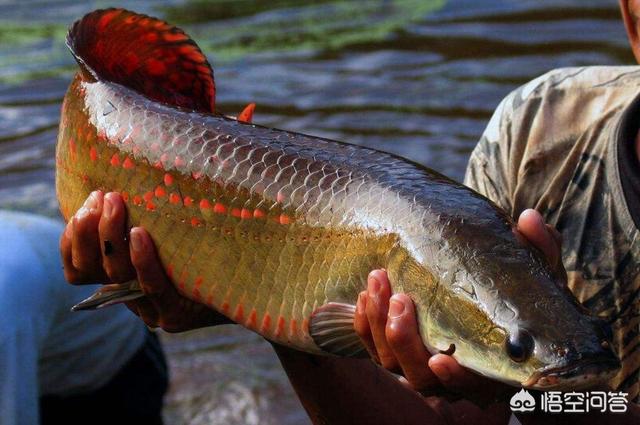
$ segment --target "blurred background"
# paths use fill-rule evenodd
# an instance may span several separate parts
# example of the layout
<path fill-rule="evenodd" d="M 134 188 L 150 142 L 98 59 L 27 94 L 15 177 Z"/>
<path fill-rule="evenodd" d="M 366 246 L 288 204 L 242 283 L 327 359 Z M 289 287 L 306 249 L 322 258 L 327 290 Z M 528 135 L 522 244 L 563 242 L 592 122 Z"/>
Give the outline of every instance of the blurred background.
<path fill-rule="evenodd" d="M 76 66 L 63 41 L 68 25 L 92 9 L 117 6 L 156 16 L 183 27 L 206 53 L 215 70 L 218 110 L 235 115 L 249 102 L 256 102 L 255 123 L 342 140 L 399 154 L 462 181 L 466 161 L 498 102 L 516 87 L 553 68 L 568 66 L 634 64 L 625 36 L 616 0 L 327 0 L 304 2 L 291 0 L 185 1 L 0 1 L 0 208 L 23 210 L 58 217 L 54 187 L 54 153 L 61 100 Z M 166 423 L 215 424 L 304 424 L 309 422 L 268 344 L 255 335 L 232 325 L 174 335 L 162 334 L 171 367 L 171 387 L 165 410 Z"/>

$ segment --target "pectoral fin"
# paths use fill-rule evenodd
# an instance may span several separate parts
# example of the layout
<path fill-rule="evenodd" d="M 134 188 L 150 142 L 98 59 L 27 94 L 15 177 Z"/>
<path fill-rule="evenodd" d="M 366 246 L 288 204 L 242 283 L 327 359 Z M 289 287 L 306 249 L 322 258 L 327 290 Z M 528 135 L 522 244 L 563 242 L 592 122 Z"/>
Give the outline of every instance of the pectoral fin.
<path fill-rule="evenodd" d="M 144 294 L 140 288 L 139 283 L 135 280 L 134 280 L 121 284 L 115 284 L 105 285 L 101 287 L 92 295 L 71 308 L 72 311 L 91 310 L 99 309 L 142 297 Z"/>
<path fill-rule="evenodd" d="M 358 357 L 367 358 L 368 354 L 365 347 L 355 331 L 354 326 L 355 306 L 348 304 L 332 302 L 321 306 L 312 313 L 309 326 L 310 334 L 314 341 L 320 348 L 329 353 L 345 357 Z"/>

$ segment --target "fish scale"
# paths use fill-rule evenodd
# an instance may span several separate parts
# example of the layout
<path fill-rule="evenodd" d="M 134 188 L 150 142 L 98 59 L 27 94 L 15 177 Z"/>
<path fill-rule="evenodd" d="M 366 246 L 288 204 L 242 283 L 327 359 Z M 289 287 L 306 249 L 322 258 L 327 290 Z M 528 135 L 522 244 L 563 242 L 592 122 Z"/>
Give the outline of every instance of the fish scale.
<path fill-rule="evenodd" d="M 143 226 L 152 237 L 168 278 L 183 296 L 205 304 L 271 340 L 306 352 L 350 356 L 367 352 L 352 328 L 357 294 L 365 288 L 368 271 L 384 266 L 395 292 L 404 292 L 413 299 L 423 344 L 432 353 L 447 351 L 463 366 L 509 384 L 541 389 L 577 388 L 606 381 L 620 365 L 607 343 L 603 323 L 584 314 L 560 284 L 545 259 L 518 234 L 512 219 L 485 197 L 419 164 L 376 150 L 298 133 L 252 125 L 214 113 L 215 85 L 207 59 L 183 31 L 159 20 L 119 9 L 108 9 L 90 13 L 71 27 L 67 41 L 81 68 L 64 98 L 56 155 L 56 188 L 62 214 L 68 221 L 93 189 L 121 192 L 127 208 L 129 226 Z M 113 295 L 102 291 L 80 305 L 95 307 Z M 122 297 L 143 295 L 136 287 L 125 286 Z M 125 56 L 105 53 L 127 51 Z"/>

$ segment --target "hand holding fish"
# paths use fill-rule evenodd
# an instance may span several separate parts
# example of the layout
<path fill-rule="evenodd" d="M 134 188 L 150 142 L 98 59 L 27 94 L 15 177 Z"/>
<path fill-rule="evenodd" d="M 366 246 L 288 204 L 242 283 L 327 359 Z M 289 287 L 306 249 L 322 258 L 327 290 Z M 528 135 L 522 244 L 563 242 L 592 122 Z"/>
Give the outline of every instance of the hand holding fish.
<path fill-rule="evenodd" d="M 493 400 L 513 389 L 505 385 L 477 375 L 460 366 L 454 358 L 446 353 L 431 355 L 425 348 L 419 333 L 414 304 L 406 294 L 392 294 L 391 285 L 385 270 L 374 270 L 369 275 L 367 289 L 359 294 L 354 325 L 358 334 L 365 344 L 372 357 L 388 370 L 403 374 L 401 382 L 424 395 L 442 394 L 443 390 L 485 403 Z M 558 274 L 565 274 L 561 259 L 561 235 L 552 227 L 545 224 L 540 214 L 530 208 L 522 213 L 518 222 L 518 232 L 541 251 Z"/>
<path fill-rule="evenodd" d="M 68 223 L 60 241 L 60 247 L 63 260 L 65 277 L 71 284 L 106 283 L 122 283 L 137 278 L 146 296 L 126 302 L 127 307 L 136 314 L 150 327 L 160 327 L 169 332 L 178 332 L 201 327 L 227 323 L 231 323 L 227 318 L 202 304 L 194 302 L 179 295 L 161 267 L 154 245 L 148 233 L 140 227 L 132 228 L 128 237 L 125 226 L 126 220 L 125 206 L 120 194 L 95 191 L 88 197 L 83 206 Z"/>

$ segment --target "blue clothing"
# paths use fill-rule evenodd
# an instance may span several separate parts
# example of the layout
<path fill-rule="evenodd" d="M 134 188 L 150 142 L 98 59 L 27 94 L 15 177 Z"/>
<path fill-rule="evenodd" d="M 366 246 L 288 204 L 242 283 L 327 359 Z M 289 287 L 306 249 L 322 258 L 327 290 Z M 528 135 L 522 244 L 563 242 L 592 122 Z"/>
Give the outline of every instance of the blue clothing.
<path fill-rule="evenodd" d="M 38 423 L 38 401 L 40 396 L 47 395 L 67 396 L 91 392 L 105 385 L 141 348 L 145 339 L 145 328 L 141 321 L 123 306 L 112 307 L 104 310 L 88 312 L 70 312 L 71 306 L 90 295 L 96 289 L 95 285 L 71 286 L 64 279 L 58 246 L 63 224 L 53 220 L 23 213 L 0 211 L 0 424 L 32 425 Z"/>

